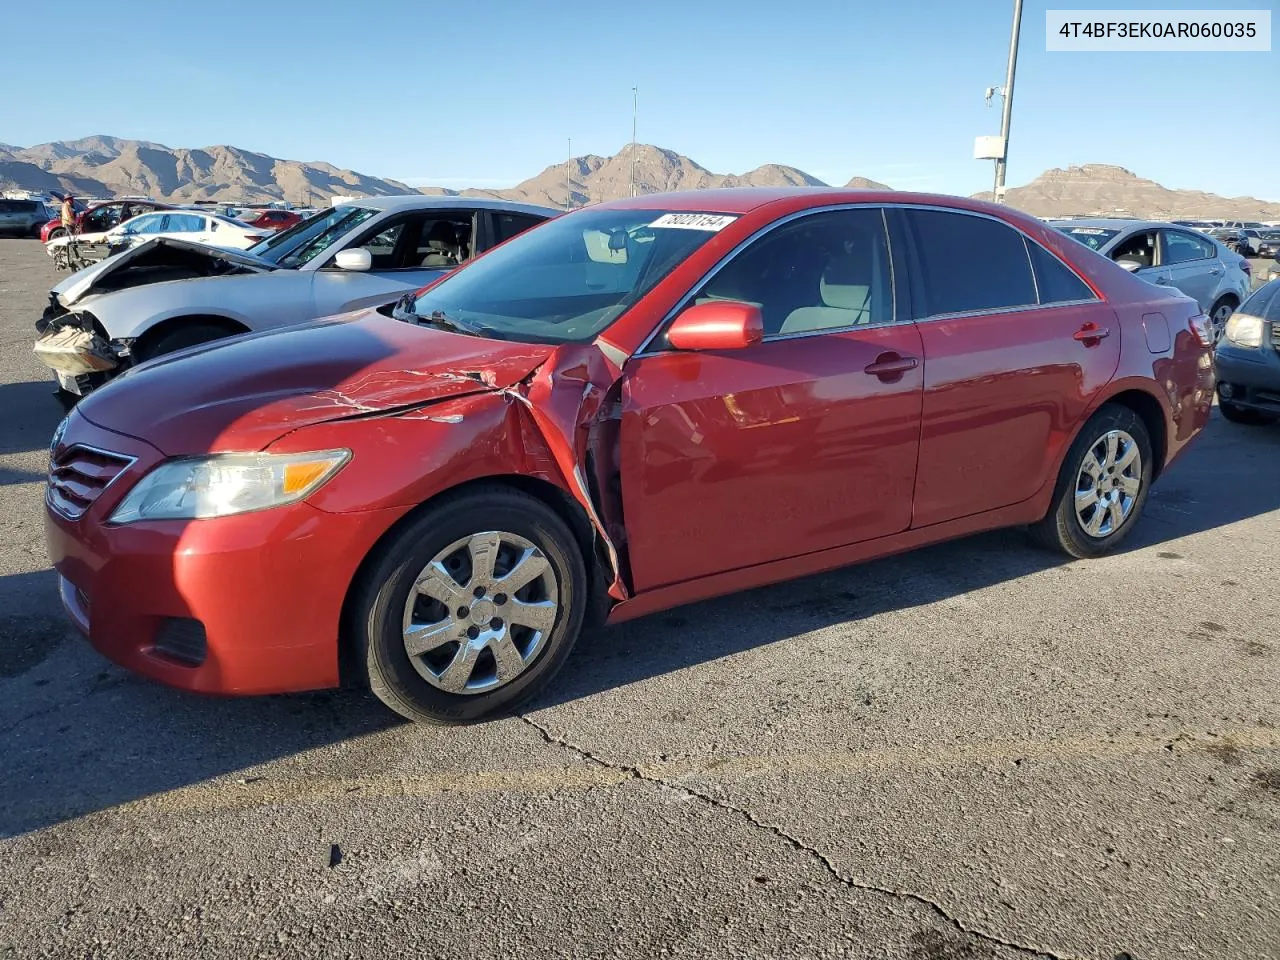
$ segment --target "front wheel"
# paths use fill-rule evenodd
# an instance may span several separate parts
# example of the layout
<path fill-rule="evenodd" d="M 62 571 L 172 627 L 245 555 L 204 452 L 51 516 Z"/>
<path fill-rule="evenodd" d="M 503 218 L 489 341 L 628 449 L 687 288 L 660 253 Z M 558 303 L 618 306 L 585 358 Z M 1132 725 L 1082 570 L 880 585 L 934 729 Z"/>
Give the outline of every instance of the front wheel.
<path fill-rule="evenodd" d="M 1141 418 L 1128 407 L 1107 404 L 1089 419 L 1067 453 L 1055 491 L 1055 499 L 1046 517 L 1032 528 L 1033 536 L 1043 545 L 1077 558 L 1094 558 L 1113 551 L 1132 530 L 1145 504 L 1155 467 L 1149 434 Z"/>
<path fill-rule="evenodd" d="M 582 628 L 589 584 L 582 554 L 567 524 L 543 502 L 519 491 L 489 486 L 445 501 L 426 509 L 395 533 L 372 557 L 353 597 L 351 626 L 373 693 L 394 711 L 411 720 L 442 724 L 473 722 L 511 709 L 540 690 L 563 665 Z"/>

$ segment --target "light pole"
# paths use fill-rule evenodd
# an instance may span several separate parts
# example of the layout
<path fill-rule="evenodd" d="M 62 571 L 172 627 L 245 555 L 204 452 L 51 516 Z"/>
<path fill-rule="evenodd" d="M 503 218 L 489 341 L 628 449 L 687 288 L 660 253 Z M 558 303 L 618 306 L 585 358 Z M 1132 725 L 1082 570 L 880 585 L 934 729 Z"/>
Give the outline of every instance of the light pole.
<path fill-rule="evenodd" d="M 1010 43 L 1006 82 L 1003 93 L 1003 104 L 1001 128 L 1002 151 L 995 163 L 995 176 L 992 202 L 1003 203 L 1011 115 L 1022 9 L 1022 0 L 1015 0 L 1013 21 Z"/>
<path fill-rule="evenodd" d="M 572 148 L 572 139 L 568 138 L 568 153 L 565 168 L 566 194 L 565 208 L 568 210 L 572 208 L 571 191 L 571 180 Z"/>
<path fill-rule="evenodd" d="M 635 172 L 637 141 L 636 133 L 637 127 L 638 99 L 638 88 L 633 86 L 633 133 L 631 147 L 631 168 L 630 175 L 631 197 L 637 196 L 637 190 L 635 176 Z"/>

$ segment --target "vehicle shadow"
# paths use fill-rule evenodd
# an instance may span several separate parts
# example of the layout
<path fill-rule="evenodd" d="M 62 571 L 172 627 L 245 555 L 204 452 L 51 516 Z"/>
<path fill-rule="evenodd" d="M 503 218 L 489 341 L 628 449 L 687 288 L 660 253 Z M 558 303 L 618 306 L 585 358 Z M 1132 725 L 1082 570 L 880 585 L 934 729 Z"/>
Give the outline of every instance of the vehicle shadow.
<path fill-rule="evenodd" d="M 854 622 L 887 612 L 929 604 L 1043 571 L 1073 561 L 1033 545 L 1022 530 L 1003 530 L 974 536 L 859 565 L 667 611 L 599 631 L 585 637 L 554 684 L 529 707 L 545 708 L 837 624 Z M 1169 544 L 1184 537 L 1280 510 L 1280 426 L 1268 428 L 1241 427 L 1224 421 L 1215 409 L 1212 425 L 1153 486 L 1143 517 L 1121 550 L 1131 552 Z"/>
<path fill-rule="evenodd" d="M 0 577 L 0 612 L 0 645 L 0 791 L 0 838 L 21 834 L 127 802 L 306 754 L 305 765 L 339 763 L 328 755 L 307 752 L 385 731 L 402 723 L 368 695 L 341 691 L 248 699 L 208 698 L 170 690 L 108 664 L 66 626 L 59 609 L 51 570 Z M 586 636 L 550 689 L 528 707 L 545 708 L 788 639 L 809 631 L 932 603 L 1040 572 L 1070 561 L 1031 546 L 1018 530 L 985 534 L 846 569 L 683 607 Z M 1247 429 L 1223 422 L 1216 416 L 1211 428 L 1159 482 L 1127 550 L 1143 550 L 1280 509 L 1280 429 Z"/>
<path fill-rule="evenodd" d="M 15 454 L 47 449 L 54 430 L 66 411 L 57 398 L 56 386 L 51 379 L 38 381 L 0 383 L 0 408 L 5 420 L 4 429 L 0 433 L 0 454 Z"/>

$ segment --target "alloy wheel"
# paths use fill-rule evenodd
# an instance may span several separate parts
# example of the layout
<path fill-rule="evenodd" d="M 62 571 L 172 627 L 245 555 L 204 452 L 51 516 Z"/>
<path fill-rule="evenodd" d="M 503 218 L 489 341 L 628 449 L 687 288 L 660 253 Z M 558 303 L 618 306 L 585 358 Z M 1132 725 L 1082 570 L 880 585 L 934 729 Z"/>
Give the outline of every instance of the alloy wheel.
<path fill-rule="evenodd" d="M 559 612 L 559 585 L 551 563 L 535 543 L 509 532 L 484 531 L 456 541 L 437 553 L 418 575 L 403 610 L 403 635 L 405 650 L 415 670 L 433 686 L 452 694 L 479 694 L 504 686 L 526 671 L 544 647 Z"/>
<path fill-rule="evenodd" d="M 1131 515 L 1141 489 L 1143 464 L 1140 449 L 1135 439 L 1125 430 L 1110 430 L 1093 443 L 1084 456 L 1076 482 L 1074 503 L 1076 515 L 1082 528 L 1091 538 L 1102 539 L 1114 534 Z"/>

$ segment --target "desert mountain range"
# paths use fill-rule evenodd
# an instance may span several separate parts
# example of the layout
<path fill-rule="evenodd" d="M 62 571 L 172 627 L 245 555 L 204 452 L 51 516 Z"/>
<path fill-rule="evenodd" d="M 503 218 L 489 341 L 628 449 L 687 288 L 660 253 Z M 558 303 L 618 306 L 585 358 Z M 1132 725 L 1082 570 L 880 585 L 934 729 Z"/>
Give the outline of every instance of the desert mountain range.
<path fill-rule="evenodd" d="M 173 202 L 204 200 L 255 202 L 286 199 L 299 204 L 320 204 L 337 195 L 423 194 L 498 197 L 564 208 L 566 197 L 566 163 L 557 163 L 511 188 L 501 190 L 414 188 L 395 180 L 372 177 L 325 163 L 290 161 L 226 145 L 189 149 L 107 136 L 94 136 L 24 148 L 0 144 L 0 188 L 75 193 L 83 196 L 142 195 Z M 1007 189 L 1009 204 L 1039 216 L 1122 214 L 1160 218 L 1196 216 L 1267 220 L 1280 218 L 1280 205 L 1246 197 L 1227 198 L 1200 191 L 1170 189 L 1118 166 L 1091 164 L 1050 170 L 1024 186 Z M 828 186 L 820 180 L 793 167 L 770 163 L 743 174 L 715 174 L 687 157 L 664 148 L 641 144 L 634 149 L 635 178 L 639 193 L 732 186 Z M 629 195 L 633 156 L 629 145 L 612 157 L 589 155 L 572 158 L 567 165 L 569 198 L 574 206 Z M 890 189 L 886 184 L 856 176 L 845 187 Z"/>

